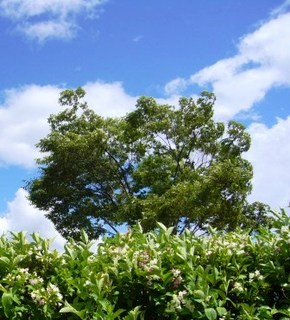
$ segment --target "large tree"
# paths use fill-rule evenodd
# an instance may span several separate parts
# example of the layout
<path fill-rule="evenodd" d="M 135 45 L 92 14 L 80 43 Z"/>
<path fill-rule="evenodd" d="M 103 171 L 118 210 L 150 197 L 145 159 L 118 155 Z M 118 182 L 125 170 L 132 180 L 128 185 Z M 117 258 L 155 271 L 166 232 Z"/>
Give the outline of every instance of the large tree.
<path fill-rule="evenodd" d="M 129 113 L 124 118 L 103 118 L 90 109 L 84 99 L 85 91 L 80 89 L 62 91 L 59 102 L 67 109 L 49 117 L 50 133 L 37 144 L 44 157 L 38 159 L 40 175 L 28 183 L 29 198 L 35 206 L 48 212 L 47 216 L 63 236 L 77 237 L 81 228 L 94 238 L 104 233 L 115 231 L 118 225 L 124 224 L 133 225 L 139 220 L 145 230 L 155 228 L 157 220 L 168 226 L 175 226 L 175 232 L 182 232 L 185 228 L 206 230 L 208 226 L 229 230 L 243 224 L 247 205 L 246 199 L 251 189 L 252 165 L 241 156 L 250 148 L 250 137 L 242 124 L 232 121 L 226 125 L 213 119 L 214 95 L 205 91 L 195 102 L 192 98 L 181 98 L 177 109 L 169 105 L 158 104 L 153 98 L 145 97 L 138 99 L 135 110 Z"/>

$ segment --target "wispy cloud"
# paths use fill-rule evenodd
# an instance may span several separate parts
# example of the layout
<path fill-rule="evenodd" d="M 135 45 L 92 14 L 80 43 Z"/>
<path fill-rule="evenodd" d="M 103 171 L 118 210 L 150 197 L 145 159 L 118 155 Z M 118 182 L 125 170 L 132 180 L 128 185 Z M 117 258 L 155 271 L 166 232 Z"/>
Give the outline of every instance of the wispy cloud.
<path fill-rule="evenodd" d="M 39 1 L 31 0 L 0 0 L 0 13 L 1 15 L 10 19 L 16 24 L 16 29 L 22 32 L 29 38 L 35 39 L 41 42 L 51 38 L 60 38 L 65 39 L 74 37 L 79 27 L 76 19 L 79 14 L 85 13 L 87 17 L 97 17 L 101 10 L 103 4 L 109 0 L 43 0 Z"/>
<path fill-rule="evenodd" d="M 180 78 L 175 78 L 175 79 L 167 83 L 164 88 L 166 94 L 168 95 L 175 94 L 181 92 L 187 88 L 188 86 L 188 81 L 185 79 L 178 77 Z"/>
<path fill-rule="evenodd" d="M 63 20 L 57 20 L 53 21 L 49 19 L 48 21 L 44 21 L 36 23 L 30 24 L 32 23 L 25 23 L 18 27 L 18 30 L 25 34 L 27 38 L 34 40 L 35 39 L 40 42 L 43 42 L 52 38 L 67 39 L 73 38 L 75 35 L 77 30 L 77 26 L 73 23 Z"/>
<path fill-rule="evenodd" d="M 141 35 L 137 35 L 139 36 L 135 36 L 132 40 L 134 42 L 140 42 L 143 38 L 143 36 Z"/>
<path fill-rule="evenodd" d="M 253 32 L 241 38 L 237 48 L 237 54 L 232 57 L 218 61 L 214 64 L 203 69 L 186 79 L 180 78 L 174 79 L 165 85 L 165 92 L 168 94 L 180 94 L 185 90 L 190 90 L 190 87 L 198 85 L 214 91 L 217 96 L 216 113 L 217 118 L 226 120 L 235 116 L 243 111 L 248 111 L 258 102 L 263 99 L 268 91 L 274 87 L 290 85 L 290 13 L 285 13 L 274 17 L 260 26 Z"/>
<path fill-rule="evenodd" d="M 282 4 L 274 9 L 271 13 L 271 14 L 275 16 L 276 15 L 283 13 L 288 10 L 288 9 L 290 6 L 290 0 L 285 0 Z"/>

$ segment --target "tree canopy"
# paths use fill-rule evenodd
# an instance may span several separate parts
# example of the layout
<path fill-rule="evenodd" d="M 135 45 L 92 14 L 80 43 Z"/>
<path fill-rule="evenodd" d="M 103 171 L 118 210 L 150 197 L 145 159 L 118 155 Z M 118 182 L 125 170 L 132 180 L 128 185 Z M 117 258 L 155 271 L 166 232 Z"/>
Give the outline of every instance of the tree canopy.
<path fill-rule="evenodd" d="M 138 99 L 134 110 L 121 118 L 103 118 L 95 113 L 84 100 L 85 93 L 82 88 L 75 90 L 66 90 L 62 92 L 59 101 L 66 109 L 49 117 L 50 133 L 36 145 L 44 156 L 37 160 L 40 172 L 38 176 L 27 184 L 30 199 L 35 206 L 48 212 L 47 216 L 63 236 L 77 237 L 82 228 L 94 239 L 107 232 L 114 232 L 118 226 L 123 224 L 134 225 L 138 220 L 146 231 L 155 228 L 157 220 L 167 226 L 173 226 L 176 233 L 181 233 L 185 228 L 207 230 L 209 225 L 218 229 L 231 230 L 238 226 L 249 222 L 249 216 L 254 217 L 253 210 L 247 216 L 248 208 L 247 197 L 251 190 L 252 165 L 241 156 L 250 149 L 250 137 L 242 124 L 231 120 L 227 125 L 213 120 L 215 95 L 204 91 L 196 100 L 184 97 L 180 99 L 178 107 L 157 103 L 152 97 L 142 97 Z"/>

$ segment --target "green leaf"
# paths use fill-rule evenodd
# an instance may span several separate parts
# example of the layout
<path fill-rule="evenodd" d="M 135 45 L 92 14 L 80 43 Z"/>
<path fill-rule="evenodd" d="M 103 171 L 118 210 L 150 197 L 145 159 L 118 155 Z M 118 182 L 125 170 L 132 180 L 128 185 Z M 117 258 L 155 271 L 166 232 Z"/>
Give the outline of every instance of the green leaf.
<path fill-rule="evenodd" d="M 195 290 L 193 293 L 195 297 L 196 298 L 200 299 L 204 299 L 205 297 L 205 293 L 201 290 Z"/>
<path fill-rule="evenodd" d="M 17 255 L 13 260 L 13 265 L 17 265 L 23 260 L 26 258 L 26 255 Z"/>
<path fill-rule="evenodd" d="M 76 254 L 74 250 L 70 248 L 72 247 L 68 244 L 67 244 L 64 246 L 66 254 L 67 254 L 71 257 L 70 258 L 74 259 L 76 256 Z"/>
<path fill-rule="evenodd" d="M 271 312 L 272 315 L 278 314 L 282 314 L 290 317 L 290 308 L 288 309 L 283 309 L 277 310 L 279 309 L 273 309 Z"/>
<path fill-rule="evenodd" d="M 2 295 L 1 301 L 3 306 L 5 315 L 6 315 L 9 319 L 12 314 L 12 307 L 11 307 L 13 303 L 14 299 L 12 292 L 4 292 Z"/>
<path fill-rule="evenodd" d="M 222 307 L 217 307 L 216 309 L 219 316 L 223 316 L 227 314 L 227 312 L 226 308 Z"/>
<path fill-rule="evenodd" d="M 161 230 L 165 231 L 166 232 L 167 232 L 167 228 L 163 223 L 159 222 L 157 222 L 157 224 Z"/>
<path fill-rule="evenodd" d="M 216 311 L 212 308 L 207 308 L 203 311 L 205 311 L 205 316 L 206 314 L 207 319 L 211 320 L 215 320 L 217 319 L 217 315 Z"/>
<path fill-rule="evenodd" d="M 85 243 L 86 244 L 90 243 L 89 242 L 89 239 L 87 234 L 83 228 L 81 231 L 81 241 Z"/>
<path fill-rule="evenodd" d="M 0 262 L 1 260 L 4 264 L 8 265 L 11 265 L 11 262 L 9 258 L 5 257 L 0 257 Z"/>
<path fill-rule="evenodd" d="M 65 303 L 65 307 L 64 307 L 58 312 L 63 313 L 72 313 L 76 315 L 81 319 L 85 319 L 85 315 L 86 311 L 85 309 L 80 311 L 77 310 L 66 301 Z"/>
<path fill-rule="evenodd" d="M 140 315 L 141 319 L 144 319 L 143 313 L 141 310 L 140 312 L 141 306 L 138 306 L 134 308 L 134 310 L 129 311 L 128 315 L 123 318 L 123 320 L 138 320 Z"/>
<path fill-rule="evenodd" d="M 125 312 L 127 310 L 121 309 L 119 309 L 113 313 L 112 318 L 113 319 L 115 319 L 119 317 L 120 315 L 121 314 Z"/>
<path fill-rule="evenodd" d="M 41 239 L 38 233 L 33 232 L 31 235 L 32 238 L 35 242 L 37 245 L 41 240 Z"/>

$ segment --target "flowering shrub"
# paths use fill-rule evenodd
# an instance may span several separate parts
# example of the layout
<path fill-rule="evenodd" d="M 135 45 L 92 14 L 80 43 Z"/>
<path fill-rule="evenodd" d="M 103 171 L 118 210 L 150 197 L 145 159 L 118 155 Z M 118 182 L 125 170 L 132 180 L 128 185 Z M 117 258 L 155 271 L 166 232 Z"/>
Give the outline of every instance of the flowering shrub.
<path fill-rule="evenodd" d="M 181 236 L 172 235 L 173 228 L 166 229 L 161 223 L 155 232 L 143 233 L 141 227 L 137 226 L 126 234 L 105 239 L 97 248 L 95 253 L 91 251 L 92 244 L 84 232 L 80 241 L 69 240 L 63 254 L 49 250 L 50 242 L 33 233 L 30 243 L 26 238 L 24 233 L 12 233 L 10 240 L 4 234 L 0 239 L 0 319 L 113 319 L 151 319 L 220 319 L 290 319 L 290 219 L 283 210 L 274 220 L 271 229 L 262 228 L 253 235 L 243 231 L 222 234 L 212 231 L 210 236 L 197 237 L 187 231 Z"/>

